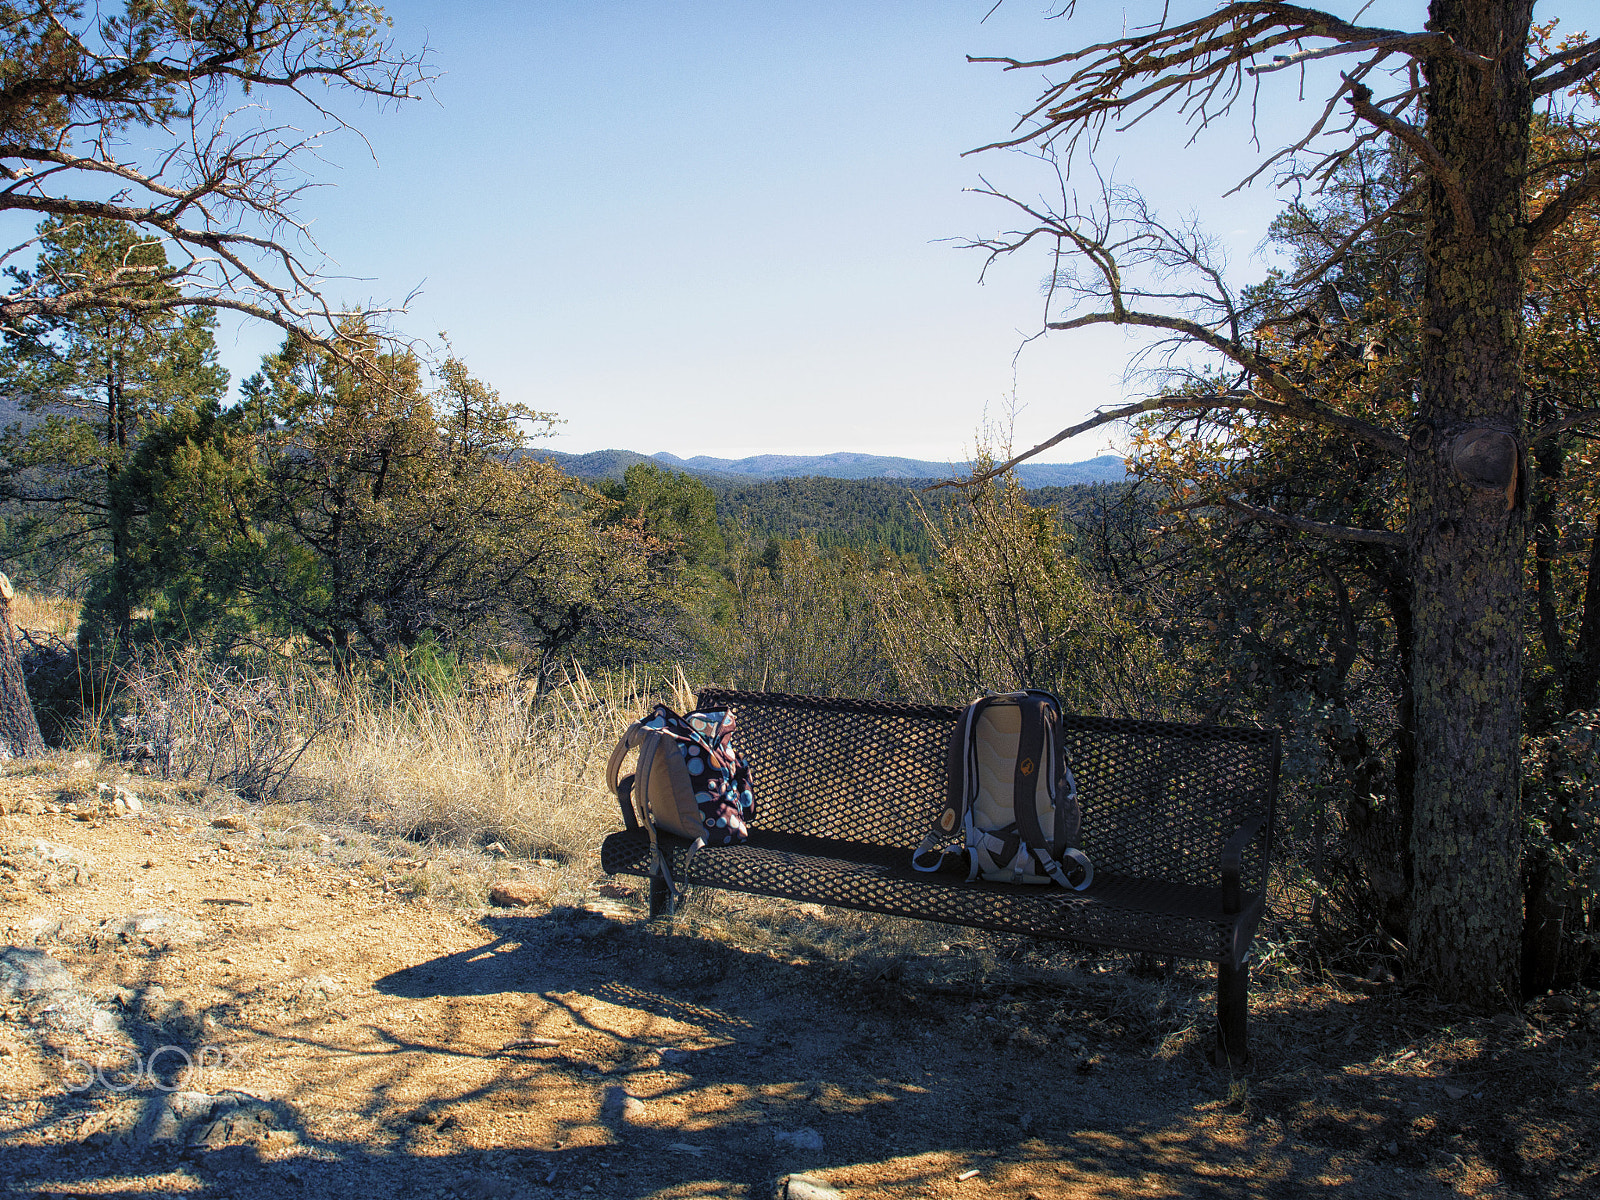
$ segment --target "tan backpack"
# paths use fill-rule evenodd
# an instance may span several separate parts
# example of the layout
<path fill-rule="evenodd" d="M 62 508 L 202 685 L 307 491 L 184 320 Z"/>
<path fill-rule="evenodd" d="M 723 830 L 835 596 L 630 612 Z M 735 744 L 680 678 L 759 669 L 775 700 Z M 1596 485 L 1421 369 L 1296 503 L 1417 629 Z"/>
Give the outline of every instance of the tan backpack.
<path fill-rule="evenodd" d="M 1044 691 L 984 696 L 968 705 L 948 743 L 946 800 L 931 829 L 912 857 L 916 870 L 931 873 L 959 862 L 967 868 L 967 879 L 1026 884 L 1057 884 L 1079 892 L 1091 886 L 1094 874 L 1090 859 L 1075 847 L 1081 829 L 1075 781 L 1064 757 L 1059 700 Z M 960 846 L 948 845 L 959 835 Z"/>

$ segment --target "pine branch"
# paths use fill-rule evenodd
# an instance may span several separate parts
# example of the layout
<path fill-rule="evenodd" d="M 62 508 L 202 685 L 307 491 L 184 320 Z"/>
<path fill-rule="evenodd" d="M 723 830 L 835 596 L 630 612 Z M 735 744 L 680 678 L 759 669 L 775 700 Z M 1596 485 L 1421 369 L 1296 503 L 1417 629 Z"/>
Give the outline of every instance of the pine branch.
<path fill-rule="evenodd" d="M 1537 247 L 1584 205 L 1600 196 L 1600 165 L 1591 165 L 1583 175 L 1570 181 L 1553 197 L 1527 226 L 1526 244 L 1529 249 Z"/>
<path fill-rule="evenodd" d="M 1600 38 L 1595 38 L 1546 57 L 1530 67 L 1528 72 L 1530 79 L 1535 81 L 1532 89 L 1534 97 L 1543 97 L 1582 81 L 1600 68 Z M 1546 71 L 1563 63 L 1569 64 L 1544 80 L 1539 78 Z"/>
<path fill-rule="evenodd" d="M 1600 409 L 1587 409 L 1547 423 L 1542 426 L 1529 437 L 1527 444 L 1530 447 L 1558 434 L 1583 425 L 1600 420 Z"/>

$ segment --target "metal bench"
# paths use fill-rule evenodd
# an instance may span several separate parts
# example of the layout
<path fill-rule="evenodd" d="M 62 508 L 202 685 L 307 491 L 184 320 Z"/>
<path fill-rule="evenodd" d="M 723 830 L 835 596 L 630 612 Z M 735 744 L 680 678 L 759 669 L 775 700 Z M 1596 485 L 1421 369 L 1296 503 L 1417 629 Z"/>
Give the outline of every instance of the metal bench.
<path fill-rule="evenodd" d="M 910 858 L 943 799 L 945 749 L 960 708 L 708 689 L 696 699 L 700 711 L 734 710 L 738 744 L 750 763 L 757 799 L 756 821 L 748 844 L 703 850 L 693 858 L 691 884 L 1103 947 L 1218 963 L 1216 1064 L 1242 1065 L 1246 1060 L 1249 950 L 1264 907 L 1281 746 L 1276 730 L 1197 726 L 1066 715 L 1063 733 L 1082 811 L 1082 847 L 1095 864 L 1095 883 L 1085 891 L 972 882 L 954 874 L 915 873 Z M 602 863 L 606 873 L 650 876 L 650 844 L 629 803 L 630 775 L 619 788 L 626 829 L 603 840 Z M 660 839 L 675 879 L 680 879 L 688 843 L 669 835 Z M 651 878 L 651 917 L 664 915 L 668 896 L 662 880 Z"/>

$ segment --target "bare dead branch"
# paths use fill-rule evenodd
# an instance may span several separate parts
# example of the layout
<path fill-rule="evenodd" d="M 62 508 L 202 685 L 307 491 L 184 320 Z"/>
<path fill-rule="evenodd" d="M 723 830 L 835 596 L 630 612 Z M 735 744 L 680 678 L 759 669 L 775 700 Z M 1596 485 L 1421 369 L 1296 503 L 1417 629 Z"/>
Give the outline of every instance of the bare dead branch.
<path fill-rule="evenodd" d="M 324 301 L 323 255 L 293 207 L 307 185 L 296 164 L 302 155 L 318 153 L 321 134 L 304 135 L 266 122 L 267 106 L 251 102 L 229 108 L 240 92 L 289 91 L 330 120 L 332 129 L 352 129 L 333 104 L 340 94 L 384 101 L 411 99 L 428 83 L 423 54 L 396 51 L 381 12 L 363 0 L 212 0 L 207 5 L 83 5 L 64 0 L 35 0 L 9 16 L 5 34 L 14 59 L 0 89 L 0 209 L 63 218 L 103 219 L 136 226 L 180 261 L 159 282 L 182 289 L 187 303 L 260 315 L 316 345 L 338 346 L 338 324 L 350 314 Z M 151 281 L 119 273 L 89 286 L 62 286 L 46 305 L 38 286 L 17 283 L 0 296 L 0 315 L 9 324 L 65 311 L 63 305 L 130 310 L 141 301 L 129 292 Z M 151 132 L 166 144 L 149 147 Z"/>
<path fill-rule="evenodd" d="M 1016 466 L 1065 441 L 1094 429 L 1154 412 L 1191 412 L 1202 414 L 1217 411 L 1247 412 L 1282 419 L 1302 419 L 1312 423 L 1322 423 L 1289 406 L 1248 392 L 1235 392 L 1201 395 L 1158 395 L 1134 403 L 1097 411 L 1085 420 L 1062 431 L 985 472 L 967 478 L 939 481 L 923 490 L 936 490 L 949 487 L 973 487 L 1004 474 Z M 1403 449 L 1405 442 L 1396 437 L 1395 441 Z M 1384 443 L 1382 448 L 1391 449 L 1391 445 Z"/>
<path fill-rule="evenodd" d="M 1225 395 L 1209 387 L 1204 397 L 1167 385 L 1153 399 L 1100 412 L 996 468 L 989 478 L 1079 433 L 1132 416 L 1160 410 L 1185 411 L 1226 408 L 1333 428 L 1356 440 L 1401 457 L 1408 447 L 1402 436 L 1313 398 L 1253 341 L 1254 321 L 1236 304 L 1208 242 L 1194 226 L 1174 227 L 1160 221 L 1137 194 L 1124 189 L 1103 188 L 1100 207 L 1088 213 L 1059 214 L 1041 205 L 1020 201 L 988 186 L 978 190 L 1001 199 L 1029 218 L 1030 225 L 997 238 L 968 244 L 987 251 L 990 262 L 1042 238 L 1055 242 L 1054 270 L 1048 283 L 1041 334 L 1109 324 L 1141 327 L 1176 335 L 1179 344 L 1202 346 L 1224 358 L 1240 375 Z M 1203 286 L 1162 286 L 1184 275 Z M 1059 316 L 1049 310 L 1059 304 L 1068 312 Z M 1070 310 L 1092 304 L 1089 312 Z"/>
<path fill-rule="evenodd" d="M 1600 38 L 1594 38 L 1551 55 L 1532 65 L 1528 72 L 1530 79 L 1535 81 L 1532 89 L 1535 97 L 1543 97 L 1582 81 L 1600 68 Z M 1564 64 L 1568 64 L 1552 75 L 1541 79 L 1545 72 Z"/>
<path fill-rule="evenodd" d="M 1099 410 L 1085 421 L 1061 431 L 1052 437 L 1002 463 L 990 470 L 964 479 L 940 481 L 923 489 L 928 491 L 951 487 L 972 487 L 1002 475 L 1019 464 L 1058 444 L 1084 432 L 1146 413 L 1177 406 L 1160 397 L 1154 398 L 1109 410 Z"/>
<path fill-rule="evenodd" d="M 1243 520 L 1294 530 L 1333 541 L 1378 545 L 1403 551 L 1407 545 L 1405 536 L 1397 532 L 1336 525 L 1295 517 L 1248 505 L 1228 497 L 1222 497 L 1222 506 Z"/>
<path fill-rule="evenodd" d="M 1379 58 L 1375 57 L 1346 75 L 1341 74 L 1341 85 L 1327 98 L 1322 110 L 1302 137 L 1292 144 L 1282 147 L 1264 159 L 1227 194 L 1233 194 L 1248 186 L 1278 163 L 1293 160 L 1327 131 L 1329 123 L 1341 100 L 1353 81 L 1362 79 L 1377 65 Z M 1309 178 L 1321 174 L 1326 163 L 1333 159 L 1340 158 L 1358 148 L 1364 139 L 1357 137 L 1355 142 L 1327 155 L 1301 173 Z M 1354 118 L 1338 132 L 1349 133 L 1354 130 Z"/>
<path fill-rule="evenodd" d="M 1394 51 L 1405 52 L 1414 47 L 1415 43 L 1411 35 L 1397 34 L 1392 36 L 1375 38 L 1363 43 L 1342 43 L 1316 50 L 1298 51 L 1288 55 L 1275 55 L 1272 62 L 1265 66 L 1246 68 L 1246 72 L 1253 76 L 1270 73 L 1304 64 L 1310 61 L 1346 54 L 1377 50 L 1384 52 Z"/>
<path fill-rule="evenodd" d="M 1417 127 L 1373 105 L 1371 90 L 1364 85 L 1352 83 L 1349 89 L 1351 109 L 1368 122 L 1390 134 L 1414 152 L 1427 170 L 1438 180 L 1444 189 L 1463 236 L 1470 237 L 1475 234 L 1476 224 L 1464 183 L 1460 175 Z"/>
<path fill-rule="evenodd" d="M 1589 409 L 1580 411 L 1544 424 L 1530 436 L 1527 443 L 1530 447 L 1558 434 L 1594 422 L 1600 421 L 1600 409 Z"/>
<path fill-rule="evenodd" d="M 1274 415 L 1297 417 L 1308 422 L 1338 429 L 1365 443 L 1399 456 L 1406 455 L 1409 443 L 1398 435 L 1365 421 L 1347 415 L 1311 399 L 1268 360 L 1245 345 L 1224 338 L 1202 325 L 1184 318 L 1158 314 L 1124 311 L 1120 316 L 1109 313 L 1094 313 L 1047 325 L 1052 330 L 1066 330 L 1104 324 L 1129 324 L 1142 327 L 1169 330 L 1217 351 L 1242 367 L 1256 380 L 1277 395 L 1280 403 L 1273 409 Z"/>
<path fill-rule="evenodd" d="M 1015 136 L 977 148 L 981 150 L 1048 142 L 1065 129 L 1097 131 L 1113 119 L 1123 128 L 1172 102 L 1200 122 L 1227 109 L 1239 95 L 1248 65 L 1265 58 L 1273 63 L 1307 53 L 1304 41 L 1333 43 L 1309 52 L 1321 57 L 1374 53 L 1379 57 L 1400 53 L 1418 61 L 1440 56 L 1455 57 L 1484 69 L 1493 64 L 1487 58 L 1461 49 L 1448 35 L 1352 25 L 1326 12 L 1294 5 L 1265 2 L 1228 4 L 1205 16 L 1170 26 L 1165 23 L 1049 59 L 1029 60 L 983 56 L 970 61 L 997 63 L 1009 70 L 1071 65 L 1076 68 L 1066 80 L 1050 86 L 1014 126 Z M 1283 47 L 1294 47 L 1287 54 L 1273 55 Z"/>

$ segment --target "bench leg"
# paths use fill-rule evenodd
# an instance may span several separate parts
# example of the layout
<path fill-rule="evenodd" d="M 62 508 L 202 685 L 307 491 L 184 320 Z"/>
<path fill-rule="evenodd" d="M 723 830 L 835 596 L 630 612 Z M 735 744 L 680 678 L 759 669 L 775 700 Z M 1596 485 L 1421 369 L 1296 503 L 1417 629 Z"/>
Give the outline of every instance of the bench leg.
<path fill-rule="evenodd" d="M 1211 1055 L 1213 1064 L 1220 1067 L 1242 1068 L 1249 1063 L 1247 1036 L 1247 1012 L 1249 967 L 1247 960 L 1236 967 L 1225 963 L 1218 965 L 1218 1002 L 1216 1044 Z"/>
<path fill-rule="evenodd" d="M 653 921 L 665 918 L 670 915 L 671 892 L 666 882 L 660 875 L 652 873 L 649 877 L 649 897 L 648 918 Z"/>

